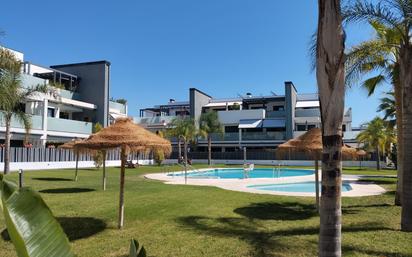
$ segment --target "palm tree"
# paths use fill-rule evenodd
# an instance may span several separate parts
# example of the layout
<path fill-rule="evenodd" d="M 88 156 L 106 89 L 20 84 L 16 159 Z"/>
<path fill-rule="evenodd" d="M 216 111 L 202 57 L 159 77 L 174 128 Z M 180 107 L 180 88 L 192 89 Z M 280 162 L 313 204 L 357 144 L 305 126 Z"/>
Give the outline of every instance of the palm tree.
<path fill-rule="evenodd" d="M 208 144 L 208 165 L 211 165 L 211 135 L 212 133 L 216 133 L 220 135 L 223 135 L 223 128 L 220 122 L 219 121 L 217 112 L 213 111 L 209 111 L 209 112 L 204 113 L 200 116 L 199 123 L 199 135 L 203 137 L 207 138 Z"/>
<path fill-rule="evenodd" d="M 364 147 L 375 150 L 377 156 L 377 160 L 376 166 L 377 170 L 380 170 L 380 158 L 385 149 L 388 150 L 388 144 L 392 143 L 389 137 L 393 134 L 383 119 L 376 117 L 372 121 L 368 122 L 365 130 L 358 134 L 357 139 L 359 143 L 362 143 L 366 146 Z M 389 132 L 389 135 L 386 134 Z"/>
<path fill-rule="evenodd" d="M 369 96 L 373 94 L 378 86 L 388 82 L 392 84 L 394 93 L 395 105 L 394 113 L 397 129 L 397 139 L 398 145 L 397 149 L 398 163 L 397 162 L 398 179 L 397 190 L 395 198 L 395 204 L 401 205 L 402 177 L 403 172 L 402 157 L 403 152 L 402 135 L 402 94 L 399 81 L 399 47 L 401 40 L 401 33 L 395 28 L 388 26 L 376 20 L 368 21 L 375 31 L 375 38 L 360 44 L 352 48 L 347 55 L 347 84 L 351 84 L 356 83 L 359 78 L 372 73 L 372 77 L 368 78 L 362 83 L 362 87 L 368 91 Z M 379 75 L 375 75 L 377 71 Z"/>
<path fill-rule="evenodd" d="M 0 111 L 3 116 L 6 130 L 5 133 L 4 167 L 4 175 L 10 172 L 10 154 L 11 124 L 12 118 L 23 124 L 26 131 L 26 137 L 31 129 L 31 116 L 27 114 L 20 108 L 20 104 L 35 93 L 40 91 L 44 92 L 46 89 L 44 85 L 40 85 L 27 89 L 23 88 L 20 76 L 20 72 L 21 62 L 15 58 L 15 56 L 8 49 L 0 49 Z"/>
<path fill-rule="evenodd" d="M 170 124 L 171 128 L 168 132 L 169 135 L 178 138 L 180 145 L 180 141 L 183 142 L 184 148 L 184 154 L 185 176 L 185 183 L 187 179 L 186 173 L 187 171 L 186 165 L 187 167 L 187 159 L 188 145 L 190 142 L 195 140 L 197 133 L 197 131 L 194 120 L 190 118 L 174 118 Z"/>
<path fill-rule="evenodd" d="M 365 1 L 358 0 L 350 4 L 345 12 L 345 17 L 348 22 L 368 22 L 371 20 L 381 23 L 399 33 L 399 44 L 392 44 L 395 42 L 388 42 L 388 46 L 396 47 L 397 51 L 397 60 L 399 75 L 399 90 L 394 95 L 400 94 L 402 119 L 399 119 L 401 123 L 401 132 L 397 132 L 401 135 L 401 144 L 402 148 L 401 152 L 402 178 L 402 192 L 401 196 L 402 204 L 401 227 L 402 231 L 412 232 L 412 100 L 412 69 L 412 34 L 410 33 L 412 28 L 412 1 L 408 0 Z"/>
<path fill-rule="evenodd" d="M 341 190 L 342 182 L 341 178 L 342 168 L 342 162 L 341 153 L 343 143 L 342 138 L 342 126 L 344 111 L 345 71 L 344 63 L 345 59 L 344 49 L 345 37 L 342 26 L 341 5 L 340 0 L 318 0 L 318 24 L 316 42 L 316 72 L 320 104 L 322 127 L 322 141 L 323 145 L 322 158 L 322 190 L 320 214 L 319 256 L 341 256 Z"/>
<path fill-rule="evenodd" d="M 394 92 L 387 92 L 385 97 L 381 98 L 380 101 L 381 102 L 377 110 L 378 112 L 382 112 L 385 114 L 384 115 L 383 119 L 387 121 L 393 128 L 397 122 L 396 113 L 396 102 L 394 98 Z"/>

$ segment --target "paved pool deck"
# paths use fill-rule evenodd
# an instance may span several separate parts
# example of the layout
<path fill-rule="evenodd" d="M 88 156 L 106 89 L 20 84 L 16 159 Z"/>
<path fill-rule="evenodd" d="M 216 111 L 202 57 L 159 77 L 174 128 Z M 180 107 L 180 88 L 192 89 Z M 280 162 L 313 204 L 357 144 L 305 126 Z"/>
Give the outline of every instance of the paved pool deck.
<path fill-rule="evenodd" d="M 315 174 L 310 175 L 275 178 L 257 178 L 235 179 L 203 178 L 187 176 L 187 185 L 208 186 L 213 186 L 228 190 L 261 194 L 296 196 L 314 197 L 316 193 L 300 192 L 288 192 L 278 191 L 258 190 L 247 186 L 256 185 L 293 183 L 300 182 L 315 182 Z M 350 184 L 352 190 L 346 192 L 342 192 L 342 197 L 354 197 L 378 195 L 385 193 L 385 189 L 375 184 L 357 181 L 361 178 L 369 177 L 367 176 L 347 175 L 343 175 L 342 181 Z M 183 171 L 178 171 L 178 172 L 146 174 L 144 177 L 148 179 L 160 180 L 167 184 L 181 185 L 185 185 L 185 177 L 182 175 Z M 211 169 L 199 169 L 198 172 L 206 171 Z"/>

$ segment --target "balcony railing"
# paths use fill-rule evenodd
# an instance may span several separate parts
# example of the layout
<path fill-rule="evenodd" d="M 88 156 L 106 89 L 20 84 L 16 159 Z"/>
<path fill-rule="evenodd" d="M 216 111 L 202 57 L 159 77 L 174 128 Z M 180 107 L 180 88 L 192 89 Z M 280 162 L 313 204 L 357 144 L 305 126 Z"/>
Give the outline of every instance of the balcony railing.
<path fill-rule="evenodd" d="M 119 103 L 111 101 L 109 101 L 109 108 L 117 110 L 121 113 L 124 114 L 126 114 L 126 105 Z"/>
<path fill-rule="evenodd" d="M 282 111 L 267 111 L 266 114 L 266 118 L 272 118 L 285 117 L 285 115 L 286 115 L 284 110 Z"/>
<path fill-rule="evenodd" d="M 92 127 L 93 127 L 91 122 L 86 122 L 74 120 L 61 119 L 57 118 L 48 117 L 47 122 L 48 123 L 47 127 L 48 131 L 54 131 L 72 133 L 87 134 L 91 134 L 92 132 Z"/>
<path fill-rule="evenodd" d="M 273 131 L 269 131 L 271 132 L 243 132 L 242 135 L 242 141 L 253 140 L 284 140 L 285 138 L 285 132 Z"/>
<path fill-rule="evenodd" d="M 212 141 L 238 141 L 239 139 L 239 133 L 233 132 L 226 132 L 228 133 L 221 134 L 215 133 L 211 134 L 211 137 Z"/>
<path fill-rule="evenodd" d="M 156 116 L 154 117 L 134 117 L 133 119 L 135 123 L 143 125 L 149 125 L 147 126 L 154 125 L 164 125 L 162 126 L 169 124 L 172 120 L 176 118 L 180 118 L 182 116 Z"/>
<path fill-rule="evenodd" d="M 295 110 L 295 117 L 320 117 L 320 110 L 318 109 L 299 109 Z"/>
<path fill-rule="evenodd" d="M 30 116 L 32 127 L 31 125 L 31 129 L 42 129 L 42 116 L 38 116 L 32 115 Z M 20 128 L 24 129 L 24 126 L 22 122 L 20 121 L 13 115 L 11 121 L 11 128 Z M 4 113 L 2 112 L 0 112 L 0 126 L 4 127 L 5 125 Z"/>

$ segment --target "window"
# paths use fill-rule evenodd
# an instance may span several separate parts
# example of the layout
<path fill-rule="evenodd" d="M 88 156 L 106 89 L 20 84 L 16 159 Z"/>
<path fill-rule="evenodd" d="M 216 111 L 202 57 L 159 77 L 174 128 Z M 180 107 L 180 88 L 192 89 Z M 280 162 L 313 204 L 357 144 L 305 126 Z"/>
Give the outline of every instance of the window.
<path fill-rule="evenodd" d="M 297 131 L 306 131 L 306 125 L 297 125 Z"/>
<path fill-rule="evenodd" d="M 60 118 L 63 119 L 69 119 L 69 113 L 65 112 L 60 112 Z"/>
<path fill-rule="evenodd" d="M 310 125 L 307 125 L 307 130 L 309 130 L 316 127 L 316 125 L 312 125 L 314 124 Z"/>
<path fill-rule="evenodd" d="M 342 131 L 344 131 L 345 133 L 346 129 L 346 124 L 343 124 L 342 127 Z"/>
<path fill-rule="evenodd" d="M 225 133 L 237 133 L 239 130 L 238 126 L 225 126 Z"/>
<path fill-rule="evenodd" d="M 273 111 L 284 111 L 284 106 L 273 106 Z"/>
<path fill-rule="evenodd" d="M 56 109 L 52 108 L 49 107 L 47 111 L 47 116 L 50 117 L 55 117 L 55 110 Z"/>

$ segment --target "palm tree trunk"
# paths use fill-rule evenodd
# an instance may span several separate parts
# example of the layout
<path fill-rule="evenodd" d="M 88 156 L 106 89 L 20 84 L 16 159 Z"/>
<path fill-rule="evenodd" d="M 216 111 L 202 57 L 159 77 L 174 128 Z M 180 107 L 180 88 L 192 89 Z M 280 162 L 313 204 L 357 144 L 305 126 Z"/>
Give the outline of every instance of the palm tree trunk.
<path fill-rule="evenodd" d="M 123 227 L 124 223 L 124 194 L 125 174 L 125 166 L 127 159 L 126 149 L 123 146 L 121 149 L 121 163 L 120 178 L 120 182 L 119 201 L 119 205 L 118 224 L 118 228 L 120 229 Z"/>
<path fill-rule="evenodd" d="M 103 181 L 103 191 L 107 190 L 106 189 L 106 181 L 107 183 L 106 174 L 106 151 L 104 150 L 102 151 L 103 157 L 103 176 L 102 181 L 103 179 L 102 183 Z"/>
<path fill-rule="evenodd" d="M 78 168 L 79 156 L 79 152 L 77 151 L 75 151 L 76 157 L 75 172 L 75 176 L 74 180 L 77 181 L 78 179 Z"/>
<path fill-rule="evenodd" d="M 212 160 L 211 151 L 211 136 L 208 135 L 208 164 L 210 167 L 211 163 L 211 158 Z"/>
<path fill-rule="evenodd" d="M 400 54 L 400 82 L 403 90 L 402 95 L 402 102 L 403 106 L 402 111 L 402 118 L 403 156 L 402 165 L 403 163 L 402 190 L 402 196 L 401 194 L 402 202 L 401 227 L 401 231 L 412 232 L 412 100 L 412 47 L 408 41 L 405 45 L 401 45 Z"/>
<path fill-rule="evenodd" d="M 320 201 L 319 197 L 320 193 L 319 186 L 319 169 L 318 156 L 316 156 L 315 163 L 315 179 L 316 197 L 316 208 L 319 214 L 320 208 Z"/>
<path fill-rule="evenodd" d="M 379 170 L 380 170 L 380 155 L 379 146 L 377 146 L 376 149 L 377 160 L 376 161 L 376 169 Z"/>
<path fill-rule="evenodd" d="M 184 141 L 184 160 L 185 164 L 184 162 L 185 172 L 185 184 L 187 184 L 187 163 L 188 165 L 187 161 L 188 159 L 187 157 L 187 153 L 188 143 L 186 139 Z"/>
<path fill-rule="evenodd" d="M 341 179 L 342 167 L 341 153 L 342 143 L 342 123 L 344 110 L 344 34 L 342 26 L 341 7 L 340 0 L 318 0 L 319 10 L 317 41 L 317 48 L 316 73 L 319 92 L 322 126 L 322 140 L 323 144 L 322 157 L 322 189 L 320 211 L 319 257 L 341 257 L 341 187 L 342 183 Z"/>
<path fill-rule="evenodd" d="M 179 136 L 178 143 L 178 163 L 180 163 L 181 156 L 182 156 L 181 141 L 180 137 Z"/>
<path fill-rule="evenodd" d="M 403 166 L 403 140 L 402 117 L 402 92 L 398 85 L 394 85 L 395 104 L 396 112 L 396 116 L 397 138 L 397 179 L 398 179 L 397 183 L 397 187 L 395 197 L 395 205 L 401 206 L 402 202 L 401 196 L 402 194 L 402 188 Z"/>
<path fill-rule="evenodd" d="M 10 145 L 11 133 L 10 129 L 11 125 L 11 115 L 7 114 L 5 116 L 5 123 L 6 127 L 5 136 L 5 140 L 4 159 L 4 174 L 8 174 L 10 171 Z"/>

